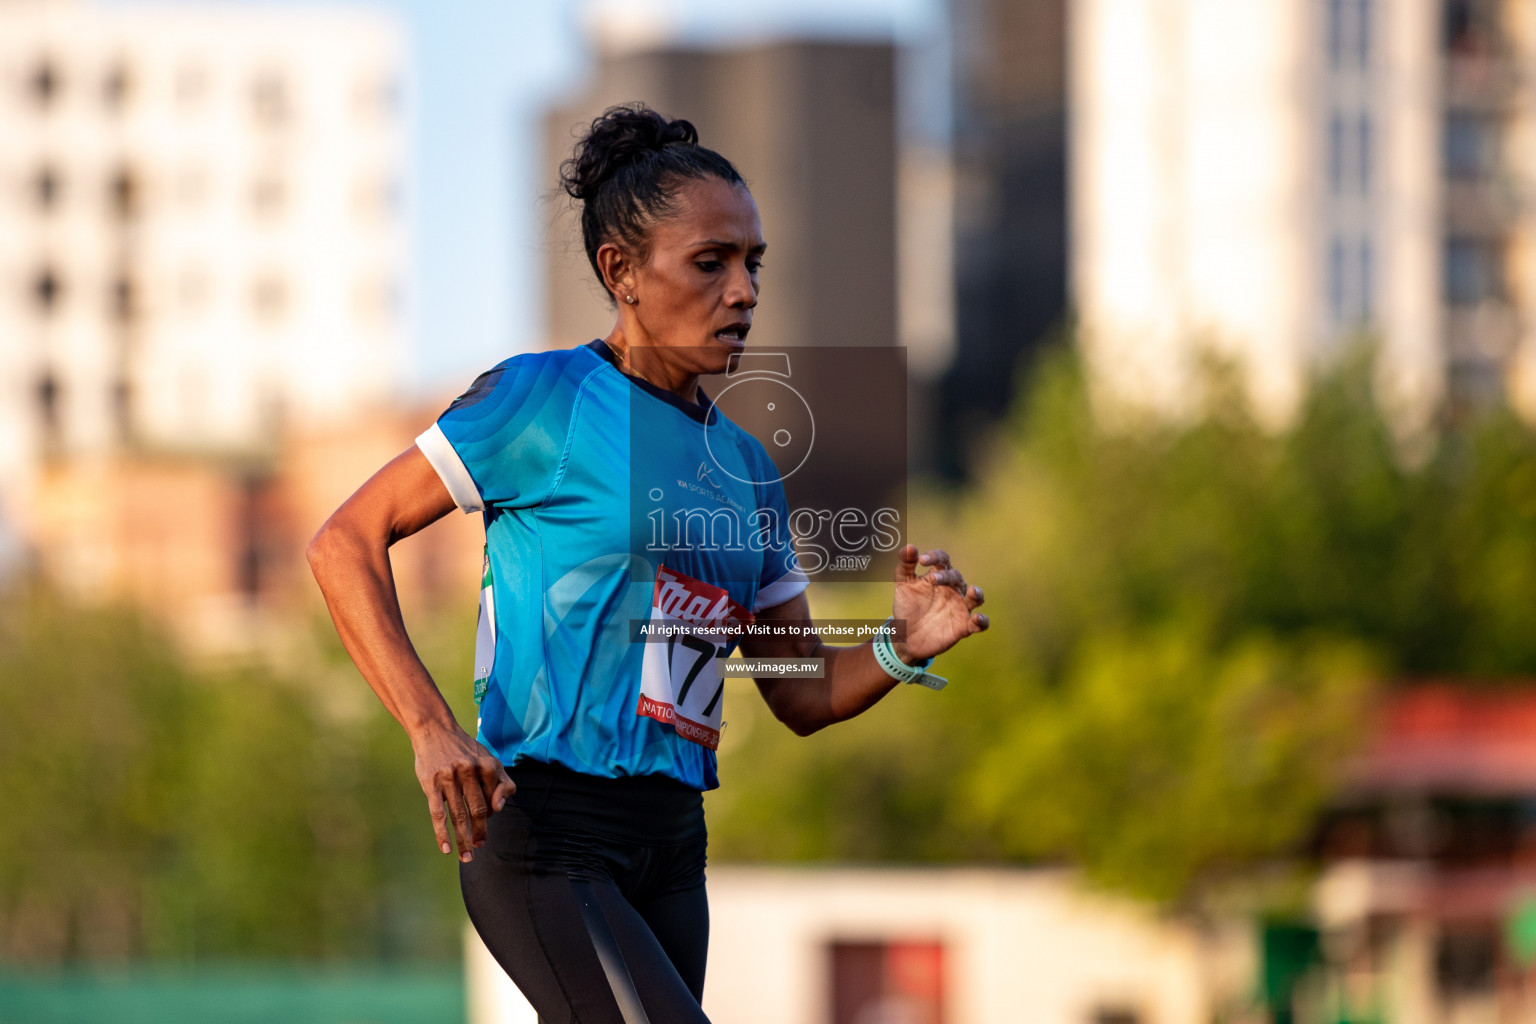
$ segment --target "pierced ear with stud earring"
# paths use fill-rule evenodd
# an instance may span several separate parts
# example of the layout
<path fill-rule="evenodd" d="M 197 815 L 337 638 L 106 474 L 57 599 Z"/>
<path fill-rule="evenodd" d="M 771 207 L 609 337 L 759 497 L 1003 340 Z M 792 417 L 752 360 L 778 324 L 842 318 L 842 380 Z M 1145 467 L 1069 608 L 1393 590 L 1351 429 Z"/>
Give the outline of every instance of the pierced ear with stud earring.
<path fill-rule="evenodd" d="M 626 295 L 625 298 L 626 303 L 633 305 L 636 303 L 636 299 L 634 295 Z"/>

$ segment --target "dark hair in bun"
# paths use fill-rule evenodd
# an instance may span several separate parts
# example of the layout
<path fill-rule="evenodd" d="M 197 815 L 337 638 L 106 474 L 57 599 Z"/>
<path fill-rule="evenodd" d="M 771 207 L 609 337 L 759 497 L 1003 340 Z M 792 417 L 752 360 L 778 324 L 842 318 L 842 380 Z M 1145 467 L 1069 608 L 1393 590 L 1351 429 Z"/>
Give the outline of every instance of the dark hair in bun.
<path fill-rule="evenodd" d="M 715 177 L 732 184 L 745 184 L 740 174 L 728 160 L 714 151 L 699 145 L 697 129 L 685 119 L 670 119 L 639 102 L 611 107 L 594 119 L 576 145 L 572 156 L 560 165 L 560 187 L 582 204 L 581 223 L 585 251 L 601 284 L 603 277 L 595 259 L 598 248 L 607 241 L 617 241 L 644 257 L 649 226 L 673 212 L 675 196 L 682 181 Z"/>

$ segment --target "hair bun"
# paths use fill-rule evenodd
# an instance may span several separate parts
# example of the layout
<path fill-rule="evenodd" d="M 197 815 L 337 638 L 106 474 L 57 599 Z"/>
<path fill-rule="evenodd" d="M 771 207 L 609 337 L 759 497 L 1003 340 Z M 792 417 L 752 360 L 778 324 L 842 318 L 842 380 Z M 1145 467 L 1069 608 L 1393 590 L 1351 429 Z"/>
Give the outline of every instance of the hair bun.
<path fill-rule="evenodd" d="M 657 221 L 675 213 L 678 191 L 686 182 L 714 178 L 745 189 L 745 182 L 737 169 L 720 154 L 699 144 L 695 126 L 687 120 L 669 118 L 639 102 L 610 107 L 590 122 L 575 145 L 571 156 L 560 165 L 559 185 L 580 207 L 582 241 L 593 271 L 612 299 L 612 292 L 596 257 L 604 243 L 615 242 L 643 261 L 650 232 Z"/>
<path fill-rule="evenodd" d="M 574 155 L 560 166 L 560 185 L 573 198 L 584 201 L 592 198 L 600 187 L 624 166 L 646 159 L 670 146 L 697 146 L 698 134 L 693 124 L 684 119 L 669 119 L 641 102 L 610 107 L 591 122 L 587 132 L 578 143 Z"/>

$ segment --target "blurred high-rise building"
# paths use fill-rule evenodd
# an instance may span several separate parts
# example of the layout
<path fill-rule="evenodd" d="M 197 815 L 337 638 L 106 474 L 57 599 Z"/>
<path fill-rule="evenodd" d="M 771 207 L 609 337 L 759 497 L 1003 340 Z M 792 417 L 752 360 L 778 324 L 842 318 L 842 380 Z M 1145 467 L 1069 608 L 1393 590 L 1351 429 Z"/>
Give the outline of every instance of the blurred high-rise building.
<path fill-rule="evenodd" d="M 1188 407 L 1196 364 L 1207 349 L 1235 359 L 1244 369 L 1255 405 L 1270 421 L 1283 422 L 1305 389 L 1308 374 L 1359 335 L 1376 339 L 1381 395 L 1407 424 L 1423 423 L 1440 408 L 1511 398 L 1530 412 L 1536 403 L 1536 226 L 1531 201 L 1536 183 L 1536 81 L 1525 70 L 1536 57 L 1536 5 L 1494 0 L 1081 0 L 1071 6 L 1073 290 L 1092 367 L 1110 392 L 1136 405 L 1175 411 Z"/>
<path fill-rule="evenodd" d="M 405 354 L 400 299 L 406 258 L 400 196 L 405 141 L 399 100 L 405 41 L 392 17 L 360 8 L 270 8 L 200 5 L 115 7 L 64 1 L 15 0 L 0 5 L 0 385 L 0 498 L 14 511 L 16 493 L 42 463 L 147 451 L 250 454 L 270 447 L 278 424 L 333 424 L 396 391 Z"/>
<path fill-rule="evenodd" d="M 553 188 L 556 164 L 570 154 L 577 132 L 609 104 L 640 100 L 670 116 L 687 118 L 698 127 L 702 143 L 729 157 L 747 179 L 758 205 L 768 249 L 763 276 L 764 302 L 754 318 L 752 343 L 767 346 L 891 345 L 897 343 L 897 144 L 893 46 L 887 42 L 790 40 L 727 48 L 697 48 L 664 43 L 644 48 L 624 48 L 600 33 L 597 68 L 582 94 L 547 114 L 545 171 Z M 550 343 L 563 348 L 608 334 L 615 317 L 586 260 L 575 215 L 557 200 L 548 240 L 547 333 Z"/>
<path fill-rule="evenodd" d="M 1033 354 L 1062 323 L 1067 307 L 1067 158 L 1066 25 L 1068 0 L 950 0 L 952 57 L 955 196 L 953 273 L 955 333 L 954 359 L 940 384 L 934 423 L 940 435 L 934 454 L 937 470 L 949 476 L 964 475 L 972 442 L 1006 409 Z"/>

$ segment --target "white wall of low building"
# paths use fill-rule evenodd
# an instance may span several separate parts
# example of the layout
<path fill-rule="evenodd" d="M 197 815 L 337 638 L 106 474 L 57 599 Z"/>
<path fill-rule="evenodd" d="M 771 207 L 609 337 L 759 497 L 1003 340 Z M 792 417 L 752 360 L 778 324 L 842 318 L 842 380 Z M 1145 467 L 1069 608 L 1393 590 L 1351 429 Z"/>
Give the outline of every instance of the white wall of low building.
<path fill-rule="evenodd" d="M 944 947 L 945 1024 L 1090 1024 L 1101 1011 L 1129 1012 L 1147 1024 L 1207 1024 L 1223 997 L 1223 960 L 1251 958 L 1251 950 L 1229 940 L 1218 954 L 1209 936 L 1128 899 L 1090 892 L 1069 872 L 1050 870 L 901 869 L 715 867 L 709 870 L 710 956 L 704 1006 L 712 1020 L 734 1024 L 827 1024 L 831 1019 L 831 952 L 832 943 L 937 941 Z M 535 1017 L 471 931 L 466 934 L 471 1024 L 531 1024 Z"/>

